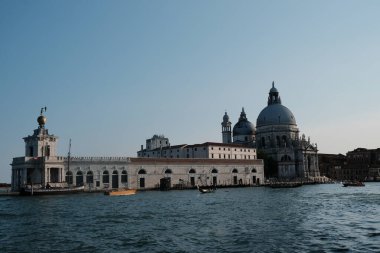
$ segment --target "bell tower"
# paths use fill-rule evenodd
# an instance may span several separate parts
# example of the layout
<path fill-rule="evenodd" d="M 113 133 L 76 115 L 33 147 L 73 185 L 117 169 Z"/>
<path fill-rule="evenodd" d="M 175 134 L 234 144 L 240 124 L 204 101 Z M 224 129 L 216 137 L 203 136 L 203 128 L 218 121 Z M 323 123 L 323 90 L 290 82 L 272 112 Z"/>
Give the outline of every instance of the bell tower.
<path fill-rule="evenodd" d="M 221 123 L 222 127 L 222 137 L 223 143 L 230 143 L 232 142 L 231 133 L 231 122 L 229 121 L 229 117 L 226 111 L 225 114 L 223 117 L 223 122 Z"/>
<path fill-rule="evenodd" d="M 46 113 L 46 107 L 42 108 L 41 109 L 40 115 L 37 119 L 39 126 L 34 132 L 32 136 L 28 136 L 23 138 L 25 143 L 25 157 L 32 157 L 57 156 L 56 148 L 57 144 L 58 137 L 53 135 L 49 135 L 48 130 L 45 126 L 47 119 L 43 114 L 44 110 Z"/>

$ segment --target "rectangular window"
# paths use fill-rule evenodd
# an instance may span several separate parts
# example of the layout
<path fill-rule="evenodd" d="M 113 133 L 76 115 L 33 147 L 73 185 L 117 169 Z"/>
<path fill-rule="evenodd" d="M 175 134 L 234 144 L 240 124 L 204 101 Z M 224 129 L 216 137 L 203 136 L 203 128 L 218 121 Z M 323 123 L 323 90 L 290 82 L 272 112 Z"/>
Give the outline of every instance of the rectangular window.
<path fill-rule="evenodd" d="M 127 183 L 128 179 L 128 178 L 127 174 L 123 174 L 122 172 L 121 179 L 121 183 Z"/>
<path fill-rule="evenodd" d="M 139 184 L 140 182 L 139 186 L 140 184 L 140 188 L 144 188 L 145 186 L 145 178 L 140 178 Z"/>

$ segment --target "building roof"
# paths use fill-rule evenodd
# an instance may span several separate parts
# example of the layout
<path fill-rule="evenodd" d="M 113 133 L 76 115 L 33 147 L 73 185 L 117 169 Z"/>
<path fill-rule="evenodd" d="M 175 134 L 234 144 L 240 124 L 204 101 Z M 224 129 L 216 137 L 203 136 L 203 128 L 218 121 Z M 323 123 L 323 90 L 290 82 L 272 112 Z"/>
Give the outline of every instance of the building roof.
<path fill-rule="evenodd" d="M 163 164 L 167 165 L 174 164 L 187 164 L 196 165 L 201 164 L 224 165 L 230 164 L 233 165 L 263 165 L 263 160 L 261 159 L 250 160 L 236 159 L 211 159 L 189 158 L 147 158 L 143 157 L 145 158 L 130 158 L 130 162 L 137 164 L 141 163 L 146 165 L 149 164 Z"/>

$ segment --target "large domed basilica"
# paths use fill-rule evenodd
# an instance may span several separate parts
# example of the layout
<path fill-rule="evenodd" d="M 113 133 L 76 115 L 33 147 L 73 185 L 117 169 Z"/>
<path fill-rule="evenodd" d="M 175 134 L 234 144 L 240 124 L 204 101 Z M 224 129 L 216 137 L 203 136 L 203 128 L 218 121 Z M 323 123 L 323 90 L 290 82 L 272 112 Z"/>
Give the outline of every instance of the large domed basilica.
<path fill-rule="evenodd" d="M 280 178 L 310 178 L 319 177 L 317 145 L 310 142 L 310 138 L 306 139 L 304 135 L 300 138 L 296 120 L 292 112 L 281 103 L 281 99 L 278 91 L 273 82 L 269 93 L 267 106 L 261 111 L 257 119 L 256 128 L 247 118 L 243 108 L 239 119 L 233 129 L 233 143 L 238 143 L 257 148 L 267 159 L 272 161 L 271 165 L 275 167 L 273 172 L 268 172 L 268 176 L 276 176 Z M 226 112 L 222 124 L 222 134 L 224 143 L 231 143 L 231 123 Z"/>

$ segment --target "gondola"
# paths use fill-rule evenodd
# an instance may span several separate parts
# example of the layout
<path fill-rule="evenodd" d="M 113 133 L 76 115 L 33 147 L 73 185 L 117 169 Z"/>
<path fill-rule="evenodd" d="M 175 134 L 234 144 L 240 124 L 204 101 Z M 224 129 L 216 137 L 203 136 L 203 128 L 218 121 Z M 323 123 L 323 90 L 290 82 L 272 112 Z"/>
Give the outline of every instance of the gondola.
<path fill-rule="evenodd" d="M 197 190 L 198 188 L 199 192 L 204 193 L 211 193 L 216 191 L 216 187 L 214 186 L 201 186 L 197 185 Z"/>

